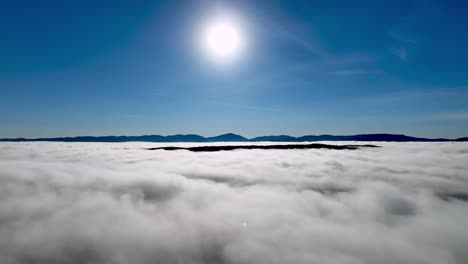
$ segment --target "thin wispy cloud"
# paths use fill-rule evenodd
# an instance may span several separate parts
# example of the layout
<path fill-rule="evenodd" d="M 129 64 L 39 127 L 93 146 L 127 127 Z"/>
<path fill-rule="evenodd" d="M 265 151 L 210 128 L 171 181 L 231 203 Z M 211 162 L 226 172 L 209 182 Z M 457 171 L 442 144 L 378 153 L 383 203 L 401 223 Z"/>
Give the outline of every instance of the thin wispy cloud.
<path fill-rule="evenodd" d="M 393 48 L 395 49 L 391 49 L 392 53 L 396 56 L 402 61 L 406 62 L 408 59 L 408 52 L 406 48 Z"/>
<path fill-rule="evenodd" d="M 433 88 L 429 89 L 415 88 L 397 91 L 398 92 L 389 92 L 381 93 L 369 96 L 363 96 L 359 98 L 354 99 L 353 103 L 371 102 L 378 105 L 385 104 L 390 104 L 406 102 L 411 102 L 432 101 L 437 100 L 441 98 L 449 98 L 454 97 L 459 95 L 458 90 L 462 90 L 466 88 L 460 87 L 455 88 Z"/>
<path fill-rule="evenodd" d="M 448 115 L 448 118 L 453 119 L 468 120 L 468 113 L 464 112 L 466 113 L 456 113 Z"/>
<path fill-rule="evenodd" d="M 225 107 L 236 108 L 244 109 L 249 110 L 259 111 L 278 112 L 283 112 L 283 110 L 275 108 L 266 107 L 262 106 L 252 105 L 242 104 L 234 103 L 219 101 L 209 101 L 216 105 Z"/>
<path fill-rule="evenodd" d="M 317 56 L 321 63 L 329 66 L 333 66 L 337 67 L 341 66 L 360 65 L 372 65 L 375 61 L 375 57 L 370 54 L 363 53 L 358 51 L 339 54 L 335 54 L 329 51 L 325 45 L 320 40 L 319 36 L 311 28 L 307 33 L 296 30 L 294 26 L 290 25 L 286 27 L 275 22 L 267 22 L 271 25 L 274 24 L 275 33 L 286 41 L 295 44 L 300 47 Z"/>
<path fill-rule="evenodd" d="M 468 120 L 468 112 L 454 112 L 452 113 L 443 113 L 434 115 L 431 119 L 436 120 L 459 120 L 461 121 Z"/>
<path fill-rule="evenodd" d="M 388 32 L 388 37 L 394 40 L 403 44 L 410 45 L 416 45 L 421 41 L 418 33 L 414 27 L 415 21 L 417 18 L 413 16 L 405 16 L 400 18 L 400 19 Z"/>
<path fill-rule="evenodd" d="M 380 72 L 375 70 L 357 69 L 349 69 L 345 70 L 340 70 L 329 72 L 329 74 L 340 76 L 347 76 L 364 75 L 375 74 L 379 74 Z"/>

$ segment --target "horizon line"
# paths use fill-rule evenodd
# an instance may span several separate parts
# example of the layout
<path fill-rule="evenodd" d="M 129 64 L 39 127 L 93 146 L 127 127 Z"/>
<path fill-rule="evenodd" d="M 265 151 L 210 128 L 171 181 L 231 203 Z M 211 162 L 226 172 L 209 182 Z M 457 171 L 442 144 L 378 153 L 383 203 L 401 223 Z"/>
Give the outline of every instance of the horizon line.
<path fill-rule="evenodd" d="M 212 140 L 224 136 L 236 137 L 242 140 L 251 141 L 262 141 L 261 138 L 276 138 L 276 141 L 285 141 L 286 138 L 299 140 L 306 137 L 330 137 L 336 140 L 346 140 L 338 138 L 352 137 L 390 137 L 394 138 L 399 137 L 405 141 L 411 141 L 411 139 L 418 141 L 447 141 L 468 140 L 468 137 L 446 138 L 439 137 L 435 138 L 431 138 L 410 136 L 403 134 L 379 133 L 347 134 L 349 135 L 320 134 L 318 135 L 308 134 L 300 136 L 292 136 L 287 134 L 265 135 L 250 137 L 245 137 L 239 134 L 230 132 L 212 136 L 204 136 L 197 134 L 171 134 L 167 135 L 155 134 L 131 135 L 115 135 L 93 136 L 70 136 L 48 137 L 39 137 L 35 138 L 21 137 L 16 137 L 0 138 L 0 141 L 4 142 L 13 141 L 17 142 L 20 141 L 57 141 L 72 140 L 87 139 L 124 138 L 133 138 L 156 137 L 166 138 L 177 137 L 197 137 L 201 139 Z M 370 139 L 362 138 L 361 141 L 368 141 Z"/>

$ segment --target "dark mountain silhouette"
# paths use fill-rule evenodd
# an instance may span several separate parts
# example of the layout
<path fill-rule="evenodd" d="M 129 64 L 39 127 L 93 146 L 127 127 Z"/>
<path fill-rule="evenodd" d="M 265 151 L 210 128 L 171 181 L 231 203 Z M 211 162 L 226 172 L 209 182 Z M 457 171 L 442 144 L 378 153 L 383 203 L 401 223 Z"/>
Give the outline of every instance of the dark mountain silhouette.
<path fill-rule="evenodd" d="M 239 135 L 231 133 L 226 133 L 228 134 L 219 135 L 219 136 L 205 138 L 210 142 L 243 142 L 248 141 L 248 139 Z"/>
<path fill-rule="evenodd" d="M 450 139 L 446 139 L 440 138 L 434 139 L 420 138 L 403 135 L 391 134 L 363 134 L 361 135 L 335 136 L 333 135 L 308 136 L 305 136 L 297 138 L 298 141 L 382 141 L 405 142 L 432 142 L 447 141 L 451 141 Z"/>
<path fill-rule="evenodd" d="M 399 142 L 442 142 L 455 141 L 457 142 L 468 141 L 468 137 L 453 139 L 437 138 L 433 139 L 413 137 L 404 135 L 392 134 L 371 134 L 349 135 L 309 135 L 298 137 L 294 137 L 286 135 L 261 136 L 249 139 L 233 133 L 229 133 L 213 137 L 205 137 L 193 134 L 181 135 L 181 134 L 165 136 L 157 135 L 129 136 L 91 136 L 69 137 L 45 138 L 37 138 L 33 139 L 21 138 L 5 138 L 0 140 L 4 142 L 41 141 L 66 142 L 130 142 L 134 141 L 145 142 L 244 142 L 248 141 L 253 142 L 267 141 L 276 142 L 293 142 L 336 141 L 376 141 Z"/>
<path fill-rule="evenodd" d="M 179 135 L 172 135 L 164 137 L 164 140 L 161 142 L 207 142 L 206 138 L 202 137 L 203 136 L 193 134 L 183 135 L 177 134 Z"/>

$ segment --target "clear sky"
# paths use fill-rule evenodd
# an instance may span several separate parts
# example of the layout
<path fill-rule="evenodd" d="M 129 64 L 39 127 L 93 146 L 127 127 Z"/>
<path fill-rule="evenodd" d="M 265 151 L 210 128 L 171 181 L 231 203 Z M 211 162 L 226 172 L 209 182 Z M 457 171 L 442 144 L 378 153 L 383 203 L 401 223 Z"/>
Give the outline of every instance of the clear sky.
<path fill-rule="evenodd" d="M 313 134 L 402 133 L 415 136 L 456 138 L 468 135 L 468 1 L 333 1 L 280 1 L 275 0 L 253 1 L 86 1 L 44 1 L 3 1 L 0 6 L 0 137 L 42 137 L 92 135 L 125 135 L 195 133 L 208 136 L 231 132 L 249 136 L 283 134 L 298 135 Z M 223 65 L 204 59 L 196 40 L 200 25 L 220 10 L 228 10 L 238 18 L 247 44 L 242 56 L 233 63 Z"/>

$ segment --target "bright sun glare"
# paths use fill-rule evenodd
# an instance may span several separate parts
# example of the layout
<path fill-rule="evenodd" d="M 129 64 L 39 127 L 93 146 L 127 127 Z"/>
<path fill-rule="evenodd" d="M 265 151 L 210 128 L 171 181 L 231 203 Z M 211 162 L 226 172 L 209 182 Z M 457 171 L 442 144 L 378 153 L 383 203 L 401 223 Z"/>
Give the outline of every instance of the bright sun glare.
<path fill-rule="evenodd" d="M 223 18 L 219 18 L 208 23 L 203 30 L 202 35 L 202 47 L 207 56 L 219 62 L 231 62 L 239 57 L 245 46 L 245 38 L 239 24 L 232 18 L 225 17 Z"/>

